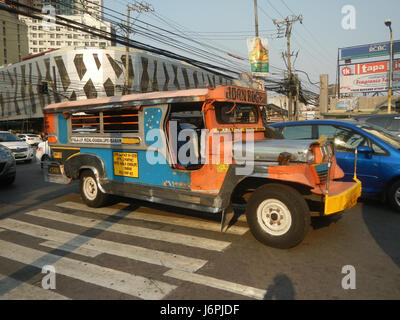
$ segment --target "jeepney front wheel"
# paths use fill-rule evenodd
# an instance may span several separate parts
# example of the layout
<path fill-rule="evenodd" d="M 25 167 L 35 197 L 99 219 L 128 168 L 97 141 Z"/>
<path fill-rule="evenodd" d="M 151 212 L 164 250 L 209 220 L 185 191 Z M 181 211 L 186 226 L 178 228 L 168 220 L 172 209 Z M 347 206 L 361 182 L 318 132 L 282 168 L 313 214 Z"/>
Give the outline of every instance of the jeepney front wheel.
<path fill-rule="evenodd" d="M 100 207 L 104 205 L 108 202 L 109 198 L 108 194 L 102 192 L 99 188 L 97 183 L 96 178 L 92 171 L 86 170 L 81 173 L 80 178 L 80 191 L 82 199 L 88 206 L 96 208 Z"/>
<path fill-rule="evenodd" d="M 254 192 L 248 202 L 246 213 L 247 221 L 251 231 L 255 238 L 261 242 L 269 246 L 284 249 L 293 247 L 300 243 L 304 238 L 307 232 L 311 222 L 309 209 L 305 200 L 297 190 L 289 186 L 273 183 L 259 187 Z"/>

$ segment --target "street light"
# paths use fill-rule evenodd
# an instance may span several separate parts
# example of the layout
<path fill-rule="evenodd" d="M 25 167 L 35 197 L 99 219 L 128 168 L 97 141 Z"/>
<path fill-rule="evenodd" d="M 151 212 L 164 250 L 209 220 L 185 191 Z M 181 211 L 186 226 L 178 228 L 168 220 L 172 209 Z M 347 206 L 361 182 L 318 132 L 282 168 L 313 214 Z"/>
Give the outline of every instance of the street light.
<path fill-rule="evenodd" d="M 388 28 L 389 26 L 390 34 L 390 52 L 389 79 L 388 101 L 388 113 L 391 113 L 391 107 L 392 95 L 392 91 L 393 71 L 393 52 L 392 35 L 391 20 L 389 19 L 387 20 L 385 20 L 385 24 Z"/>

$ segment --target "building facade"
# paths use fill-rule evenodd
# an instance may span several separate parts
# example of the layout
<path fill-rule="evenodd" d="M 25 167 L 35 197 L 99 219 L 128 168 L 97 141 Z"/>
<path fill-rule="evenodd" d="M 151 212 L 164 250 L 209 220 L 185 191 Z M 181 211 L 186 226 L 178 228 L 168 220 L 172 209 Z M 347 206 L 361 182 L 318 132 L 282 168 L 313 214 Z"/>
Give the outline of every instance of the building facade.
<path fill-rule="evenodd" d="M 92 0 L 88 1 L 84 0 L 32 0 L 34 8 L 42 10 L 43 6 L 49 6 L 49 5 L 54 7 L 57 15 L 75 15 L 87 13 L 94 16 L 98 17 L 102 20 L 102 10 L 103 0 Z"/>
<path fill-rule="evenodd" d="M 92 98 L 122 95 L 125 90 L 126 58 L 125 48 L 117 47 L 83 49 L 66 48 L 43 54 L 10 66 L 0 69 L 0 83 L 5 84 L 0 86 L 0 126 L 7 121 L 43 118 L 42 110 L 46 105 L 64 101 L 83 100 Z M 232 79 L 209 72 L 189 64 L 143 51 L 131 49 L 129 56 L 129 66 L 128 89 L 130 93 L 138 92 L 165 91 L 194 88 L 205 88 L 207 84 L 212 86 L 232 84 Z M 47 90 L 43 90 L 43 83 L 46 83 Z"/>
<path fill-rule="evenodd" d="M 24 22 L 19 20 L 17 15 L 9 12 L 5 10 L 1 10 L 3 5 L 5 9 L 5 4 L 0 3 L 0 66 L 14 63 L 18 62 L 29 53 L 27 32 L 28 30 L 27 26 Z"/>
<path fill-rule="evenodd" d="M 42 20 L 25 17 L 20 16 L 20 19 L 25 22 L 28 27 L 29 53 L 34 54 L 40 53 L 52 49 L 57 49 L 65 47 L 104 47 L 113 45 L 112 41 L 87 33 L 81 31 L 72 27 L 68 27 L 59 25 L 54 25 L 49 28 Z M 103 31 L 105 36 L 112 37 L 114 36 L 115 32 L 111 23 L 102 21 L 88 14 L 81 15 L 63 16 L 62 17 L 87 25 L 99 30 Z"/>

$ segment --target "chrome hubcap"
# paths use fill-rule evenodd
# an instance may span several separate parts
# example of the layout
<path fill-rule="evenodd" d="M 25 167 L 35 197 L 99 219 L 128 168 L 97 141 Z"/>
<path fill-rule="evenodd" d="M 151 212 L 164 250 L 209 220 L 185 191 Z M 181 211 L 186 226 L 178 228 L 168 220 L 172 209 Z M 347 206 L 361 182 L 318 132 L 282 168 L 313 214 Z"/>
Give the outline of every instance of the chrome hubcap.
<path fill-rule="evenodd" d="M 95 180 L 91 177 L 85 177 L 83 185 L 83 189 L 86 197 L 90 200 L 94 200 L 96 198 L 97 194 L 97 184 Z"/>
<path fill-rule="evenodd" d="M 257 216 L 258 222 L 262 229 L 266 232 L 272 235 L 277 236 L 285 234 L 290 228 L 292 221 L 291 215 L 289 210 L 285 204 L 279 200 L 275 199 L 267 199 L 262 202 L 259 206 L 257 210 Z"/>
<path fill-rule="evenodd" d="M 398 188 L 395 192 L 395 199 L 396 203 L 400 208 L 400 188 Z"/>

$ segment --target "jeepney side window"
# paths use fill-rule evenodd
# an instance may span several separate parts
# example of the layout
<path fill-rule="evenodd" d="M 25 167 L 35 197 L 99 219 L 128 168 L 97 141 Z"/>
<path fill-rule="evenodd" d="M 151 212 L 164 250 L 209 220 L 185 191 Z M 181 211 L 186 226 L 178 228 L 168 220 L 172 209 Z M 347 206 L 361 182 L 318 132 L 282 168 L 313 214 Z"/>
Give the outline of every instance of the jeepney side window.
<path fill-rule="evenodd" d="M 86 112 L 81 112 L 75 113 L 71 115 L 71 121 L 72 133 L 75 134 L 98 133 L 100 133 L 101 127 L 100 118 L 100 114 L 99 112 L 95 112 L 85 111 Z"/>
<path fill-rule="evenodd" d="M 124 132 L 137 133 L 139 130 L 138 117 L 138 110 L 132 110 L 131 109 L 127 110 L 103 111 L 103 119 L 104 133 L 110 133 L 117 132 L 124 133 Z"/>

